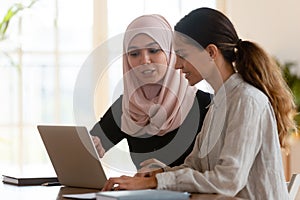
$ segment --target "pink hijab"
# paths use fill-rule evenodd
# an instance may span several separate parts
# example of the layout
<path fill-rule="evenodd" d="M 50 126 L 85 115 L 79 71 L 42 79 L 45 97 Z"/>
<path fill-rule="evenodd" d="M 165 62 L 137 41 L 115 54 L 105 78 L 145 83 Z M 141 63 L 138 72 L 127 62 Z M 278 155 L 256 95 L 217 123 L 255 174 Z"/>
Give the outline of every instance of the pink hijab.
<path fill-rule="evenodd" d="M 197 89 L 193 86 L 189 86 L 188 81 L 180 74 L 179 70 L 175 70 L 174 67 L 176 59 L 172 45 L 172 29 L 168 22 L 161 15 L 144 15 L 137 18 L 128 26 L 124 36 L 123 57 L 124 92 L 122 104 L 123 113 L 121 119 L 121 130 L 129 135 L 137 137 L 145 134 L 152 135 L 157 135 L 161 136 L 179 127 L 186 117 L 192 107 Z M 137 35 L 142 33 L 146 34 L 158 43 L 166 55 L 168 62 L 167 71 L 163 80 L 155 85 L 144 85 L 135 77 L 127 60 L 127 49 L 132 39 Z M 160 91 L 157 96 L 151 99 L 146 98 L 145 93 L 151 93 L 151 91 L 158 91 L 158 88 Z"/>

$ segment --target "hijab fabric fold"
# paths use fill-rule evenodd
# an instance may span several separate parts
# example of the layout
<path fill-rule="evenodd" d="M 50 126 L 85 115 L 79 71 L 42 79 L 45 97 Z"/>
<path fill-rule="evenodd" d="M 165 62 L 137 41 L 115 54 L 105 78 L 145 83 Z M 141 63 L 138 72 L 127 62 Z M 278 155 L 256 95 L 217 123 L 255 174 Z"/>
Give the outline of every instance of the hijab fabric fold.
<path fill-rule="evenodd" d="M 176 60 L 176 56 L 173 49 L 172 42 L 172 38 L 173 34 L 172 29 L 168 22 L 161 15 L 144 15 L 137 18 L 129 24 L 124 35 L 123 52 L 123 75 L 124 91 L 122 105 L 121 130 L 129 135 L 137 137 L 148 135 L 157 135 L 161 136 L 179 127 L 187 116 L 193 104 L 197 90 L 194 86 L 189 86 L 188 82 L 179 71 L 174 68 Z M 168 63 L 168 66 L 159 66 L 168 68 L 163 79 L 155 85 L 144 85 L 137 79 L 132 71 L 127 58 L 127 50 L 132 39 L 139 34 L 145 34 L 149 36 L 158 43 L 166 55 Z M 150 93 L 160 91 L 153 99 L 147 99 L 145 93 Z"/>

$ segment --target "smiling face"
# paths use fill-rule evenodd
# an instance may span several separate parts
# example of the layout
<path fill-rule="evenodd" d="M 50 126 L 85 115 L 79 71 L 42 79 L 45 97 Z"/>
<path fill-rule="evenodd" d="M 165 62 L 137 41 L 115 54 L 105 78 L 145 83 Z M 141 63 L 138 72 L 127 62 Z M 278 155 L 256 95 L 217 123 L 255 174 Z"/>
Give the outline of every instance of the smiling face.
<path fill-rule="evenodd" d="M 184 72 L 185 76 L 185 77 L 188 81 L 190 85 L 194 85 L 201 81 L 203 79 L 200 73 L 190 62 L 186 60 L 182 53 L 178 52 L 178 53 L 176 52 L 177 55 L 176 60 L 175 69 L 180 69 L 183 74 Z"/>
<path fill-rule="evenodd" d="M 157 42 L 152 39 L 152 38 L 145 34 L 139 34 L 133 38 L 130 43 L 127 50 L 127 56 L 128 62 L 137 78 L 145 84 L 157 83 L 163 79 L 166 73 L 168 64 L 166 55 Z"/>
<path fill-rule="evenodd" d="M 202 49 L 195 44 L 191 44 L 194 42 L 192 41 L 188 41 L 188 39 L 183 36 L 179 34 L 175 34 L 174 44 L 177 57 L 176 61 L 175 68 L 181 70 L 181 72 L 185 74 L 185 78 L 188 80 L 190 85 L 194 85 L 201 81 L 202 80 L 208 78 L 210 75 L 210 71 L 209 62 L 210 58 L 207 52 L 203 49 Z"/>

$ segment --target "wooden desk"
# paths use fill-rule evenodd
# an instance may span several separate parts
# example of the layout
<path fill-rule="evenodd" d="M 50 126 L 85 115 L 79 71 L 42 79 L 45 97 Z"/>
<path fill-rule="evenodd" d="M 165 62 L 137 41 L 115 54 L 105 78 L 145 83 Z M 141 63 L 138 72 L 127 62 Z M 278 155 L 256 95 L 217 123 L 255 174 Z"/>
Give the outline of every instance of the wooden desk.
<path fill-rule="evenodd" d="M 0 187 L 0 199 L 7 200 L 37 200 L 41 199 L 46 200 L 66 200 L 68 199 L 62 197 L 63 194 L 76 194 L 83 193 L 98 192 L 99 190 L 79 188 L 75 188 L 58 186 L 16 186 L 7 184 L 3 184 L 1 180 Z M 224 195 L 204 194 L 193 194 L 190 199 L 193 200 L 237 200 L 240 198 L 235 198 L 223 196 Z"/>

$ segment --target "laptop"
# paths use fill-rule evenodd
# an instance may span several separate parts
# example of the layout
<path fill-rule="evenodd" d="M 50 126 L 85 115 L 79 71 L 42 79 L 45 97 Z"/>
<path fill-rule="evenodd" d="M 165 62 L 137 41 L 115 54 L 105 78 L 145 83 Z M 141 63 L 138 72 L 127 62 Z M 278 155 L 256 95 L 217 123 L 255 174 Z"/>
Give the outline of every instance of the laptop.
<path fill-rule="evenodd" d="M 60 126 L 38 125 L 37 127 L 43 142 L 51 161 L 58 178 L 59 182 L 63 185 L 71 187 L 92 188 L 99 189 L 103 188 L 105 181 L 106 183 L 107 178 L 102 167 L 99 157 L 89 133 L 85 127 L 81 126 Z"/>

